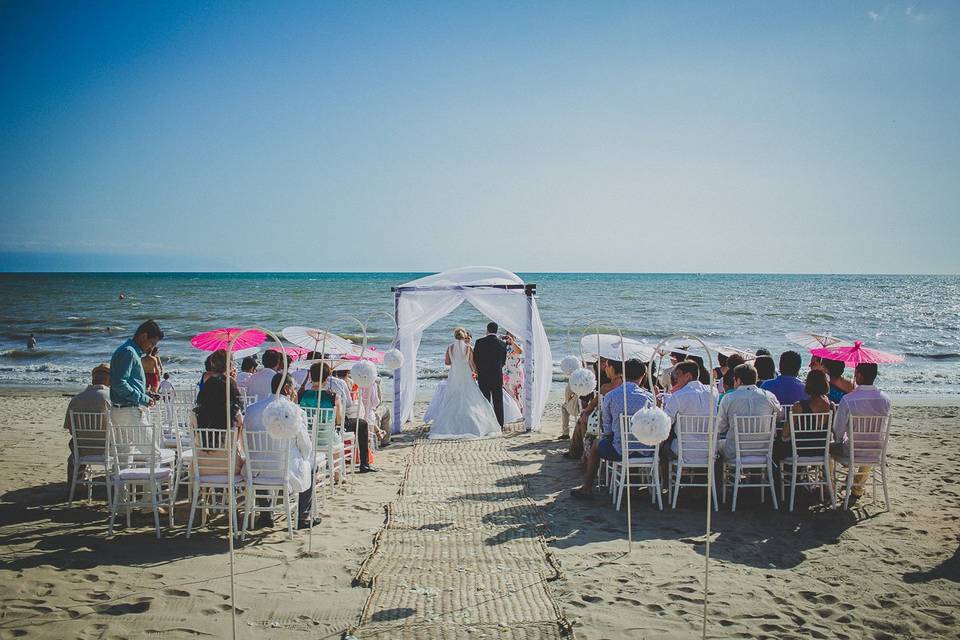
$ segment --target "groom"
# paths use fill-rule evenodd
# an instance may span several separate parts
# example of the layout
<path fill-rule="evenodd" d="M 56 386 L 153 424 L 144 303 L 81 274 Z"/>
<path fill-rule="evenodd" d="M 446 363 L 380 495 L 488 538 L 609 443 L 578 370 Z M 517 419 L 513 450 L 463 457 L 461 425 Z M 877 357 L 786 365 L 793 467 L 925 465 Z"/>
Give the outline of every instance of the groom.
<path fill-rule="evenodd" d="M 477 380 L 479 388 L 486 399 L 492 402 L 497 421 L 502 428 L 504 423 L 503 400 L 503 369 L 506 360 L 507 348 L 497 335 L 499 328 L 497 322 L 489 322 L 487 326 L 487 335 L 477 341 L 474 347 L 474 360 L 477 372 Z"/>

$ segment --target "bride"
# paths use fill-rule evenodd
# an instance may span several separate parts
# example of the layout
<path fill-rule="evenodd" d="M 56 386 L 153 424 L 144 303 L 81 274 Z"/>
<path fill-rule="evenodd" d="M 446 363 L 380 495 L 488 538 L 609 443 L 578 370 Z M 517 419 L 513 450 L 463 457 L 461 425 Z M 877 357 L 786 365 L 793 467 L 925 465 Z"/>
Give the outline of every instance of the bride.
<path fill-rule="evenodd" d="M 456 328 L 453 333 L 455 340 L 447 349 L 444 362 L 451 367 L 440 409 L 429 434 L 429 439 L 471 439 L 496 437 L 501 435 L 501 428 L 497 421 L 492 405 L 486 401 L 472 376 L 475 367 L 472 348 L 468 344 L 469 334 L 464 328 Z"/>

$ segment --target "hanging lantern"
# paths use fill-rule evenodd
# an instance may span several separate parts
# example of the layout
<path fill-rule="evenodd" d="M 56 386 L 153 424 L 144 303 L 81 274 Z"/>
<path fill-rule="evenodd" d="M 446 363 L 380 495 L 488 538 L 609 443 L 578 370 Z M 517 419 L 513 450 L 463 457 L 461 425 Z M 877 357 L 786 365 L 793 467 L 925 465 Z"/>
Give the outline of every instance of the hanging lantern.
<path fill-rule="evenodd" d="M 398 349 L 394 348 L 384 352 L 383 361 L 384 367 L 389 370 L 395 370 L 399 369 L 403 366 L 404 360 L 403 353 Z"/>
<path fill-rule="evenodd" d="M 670 433 L 671 423 L 669 415 L 660 408 L 653 406 L 641 409 L 632 416 L 630 431 L 640 443 L 650 446 L 656 446 L 668 438 Z"/>
<path fill-rule="evenodd" d="M 375 365 L 369 361 L 361 360 L 354 364 L 351 369 L 351 376 L 354 382 L 361 388 L 366 389 L 373 385 L 378 376 L 378 373 Z"/>
<path fill-rule="evenodd" d="M 585 396 L 593 393 L 596 389 L 596 377 L 592 369 L 584 368 L 578 368 L 570 375 L 569 382 L 572 391 L 579 396 Z"/>
<path fill-rule="evenodd" d="M 563 374 L 568 376 L 582 366 L 579 358 L 575 356 L 565 356 L 560 363 L 561 370 Z"/>

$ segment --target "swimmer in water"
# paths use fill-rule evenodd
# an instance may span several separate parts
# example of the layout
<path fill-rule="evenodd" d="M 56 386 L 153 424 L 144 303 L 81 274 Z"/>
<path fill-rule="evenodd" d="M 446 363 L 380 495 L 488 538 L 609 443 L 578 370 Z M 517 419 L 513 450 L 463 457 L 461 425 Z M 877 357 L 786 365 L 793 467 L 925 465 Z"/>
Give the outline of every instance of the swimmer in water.
<path fill-rule="evenodd" d="M 26 344 L 28 350 L 36 350 L 38 346 L 38 342 L 35 337 L 33 333 L 31 333 L 28 338 Z"/>
<path fill-rule="evenodd" d="M 124 292 L 123 294 L 122 291 L 119 295 L 118 299 L 120 300 L 124 300 L 125 298 Z"/>

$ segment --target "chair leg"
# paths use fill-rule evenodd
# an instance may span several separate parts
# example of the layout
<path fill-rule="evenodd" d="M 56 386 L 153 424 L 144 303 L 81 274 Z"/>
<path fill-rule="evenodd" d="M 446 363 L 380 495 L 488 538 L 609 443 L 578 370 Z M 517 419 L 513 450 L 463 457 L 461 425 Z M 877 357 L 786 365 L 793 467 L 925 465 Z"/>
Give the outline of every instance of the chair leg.
<path fill-rule="evenodd" d="M 721 465 L 722 487 L 722 501 L 725 505 L 727 501 L 727 493 L 728 471 L 728 467 L 725 462 Z"/>
<path fill-rule="evenodd" d="M 111 511 L 110 518 L 108 524 L 108 535 L 113 535 L 114 526 L 116 517 L 118 511 L 119 503 L 119 499 L 118 497 L 121 491 L 121 487 L 117 487 L 114 493 L 114 501 L 111 505 Z"/>
<path fill-rule="evenodd" d="M 890 510 L 890 503 L 888 493 L 888 487 L 886 469 L 886 464 L 884 459 L 880 464 L 881 482 L 884 496 L 885 506 L 885 510 L 888 511 Z"/>
<path fill-rule="evenodd" d="M 191 534 L 193 524 L 197 508 L 198 508 L 198 501 L 201 495 L 202 489 L 195 487 L 192 492 L 191 508 L 187 526 L 186 537 L 189 538 Z"/>
<path fill-rule="evenodd" d="M 659 510 L 663 511 L 661 483 L 660 482 L 659 465 L 655 465 L 651 467 L 651 473 L 653 476 L 653 487 L 656 492 L 656 500 Z"/>
<path fill-rule="evenodd" d="M 847 475 L 845 484 L 846 488 L 844 504 L 844 510 L 849 510 L 849 502 L 853 485 L 854 475 L 854 467 L 850 466 L 847 470 Z"/>
<path fill-rule="evenodd" d="M 290 507 L 289 495 L 289 491 L 285 488 L 283 490 L 283 501 L 284 507 L 286 514 L 287 523 L 288 527 L 288 535 L 289 539 L 293 539 L 293 532 L 292 513 Z"/>
<path fill-rule="evenodd" d="M 675 509 L 677 504 L 678 496 L 681 484 L 682 470 L 682 466 L 679 462 L 676 466 L 676 475 L 673 489 L 672 502 L 672 509 Z"/>
<path fill-rule="evenodd" d="M 775 510 L 779 510 L 779 506 L 778 501 L 774 487 L 774 480 L 772 463 L 768 458 L 767 473 L 767 480 L 769 485 L 773 506 Z M 794 467 L 794 474 L 796 474 L 796 467 Z M 794 483 L 794 489 L 795 487 L 795 481 Z"/>
<path fill-rule="evenodd" d="M 87 482 L 87 503 L 92 504 L 93 481 L 93 477 L 92 466 L 85 468 L 85 475 L 89 474 L 89 477 L 86 478 Z"/>
<path fill-rule="evenodd" d="M 831 509 L 835 509 L 837 503 L 833 480 L 830 473 L 829 464 L 825 463 L 823 467 L 824 481 L 827 487 L 827 494 L 831 497 L 830 504 Z"/>
<path fill-rule="evenodd" d="M 157 496 L 158 488 L 158 484 L 152 484 L 151 489 L 151 506 L 154 518 L 156 536 L 159 540 L 161 536 L 160 531 L 158 503 Z"/>
<path fill-rule="evenodd" d="M 795 497 L 797 478 L 797 465 L 793 464 L 791 467 L 791 483 L 790 502 L 789 511 L 792 513 L 794 510 L 795 501 Z M 783 474 L 781 470 L 781 479 Z"/>
<path fill-rule="evenodd" d="M 68 507 L 72 507 L 75 493 L 76 486 L 78 478 L 78 472 L 80 468 L 79 464 L 74 463 L 73 468 L 72 477 L 70 486 L 70 490 L 68 502 Z"/>
<path fill-rule="evenodd" d="M 734 473 L 735 473 L 734 480 L 733 490 L 732 507 L 731 511 L 735 512 L 736 508 L 741 472 L 739 465 L 736 465 Z"/>

